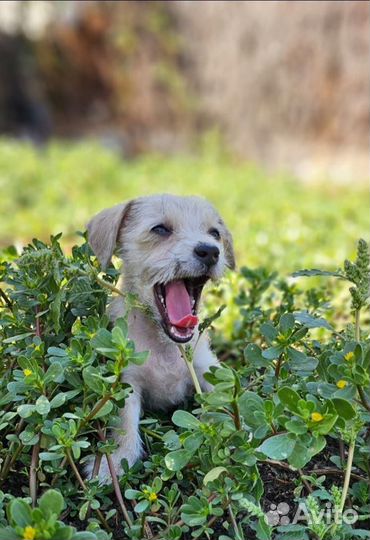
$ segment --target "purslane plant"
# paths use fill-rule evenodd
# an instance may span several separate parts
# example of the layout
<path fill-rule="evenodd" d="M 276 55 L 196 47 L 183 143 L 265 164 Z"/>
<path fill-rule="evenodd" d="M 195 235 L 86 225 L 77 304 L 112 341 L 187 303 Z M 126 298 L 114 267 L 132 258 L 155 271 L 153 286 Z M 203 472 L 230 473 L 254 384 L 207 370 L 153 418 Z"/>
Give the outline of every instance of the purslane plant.
<path fill-rule="evenodd" d="M 12 249 L 5 250 L 0 267 L 1 342 L 0 421 L 0 482 L 4 495 L 0 496 L 0 525 L 17 538 L 54 539 L 46 517 L 41 528 L 38 501 L 44 501 L 50 487 L 64 495 L 62 522 L 58 511 L 50 522 L 75 538 L 77 528 L 90 538 L 153 538 L 176 539 L 193 537 L 230 539 L 288 540 L 294 538 L 369 538 L 361 523 L 369 515 L 369 449 L 364 440 L 369 419 L 369 374 L 370 352 L 367 317 L 361 317 L 368 305 L 369 259 L 367 243 L 360 241 L 356 261 L 337 271 L 303 270 L 294 276 L 327 276 L 351 282 L 353 324 L 348 324 L 347 314 L 336 315 L 323 286 L 299 290 L 297 280 L 284 280 L 264 269 L 241 269 L 236 305 L 241 310 L 230 342 L 222 338 L 222 311 L 210 307 L 201 329 L 217 324 L 219 328 L 214 342 L 223 363 L 206 376 L 215 387 L 211 393 L 201 393 L 193 373 L 196 396 L 184 410 L 176 410 L 171 417 L 151 413 L 142 420 L 142 432 L 148 456 L 130 470 L 123 462 L 124 475 L 119 480 L 112 469 L 112 486 L 99 487 L 97 480 L 87 481 L 83 475 L 84 461 L 93 453 L 97 471 L 103 454 L 109 459 L 114 447 L 111 431 L 120 429 L 118 414 L 131 390 L 121 379 L 121 369 L 129 364 L 146 362 L 147 353 L 138 353 L 128 335 L 125 317 L 117 321 L 112 329 L 104 312 L 108 294 L 115 293 L 118 273 L 112 265 L 103 276 L 87 243 L 74 247 L 68 258 L 59 247 L 59 237 L 53 237 L 49 245 L 36 240 L 19 255 Z M 296 479 L 292 493 L 290 521 L 298 504 L 306 504 L 307 522 L 271 524 L 267 519 L 265 469 L 273 468 L 277 477 L 284 468 Z M 350 503 L 358 518 L 352 525 L 341 521 L 311 524 L 308 516 L 320 516 L 322 501 L 326 500 L 342 515 Z M 183 358 L 192 372 L 192 349 L 182 348 Z M 12 509 L 21 508 L 29 521 L 12 518 Z M 217 308 L 228 294 L 218 291 Z M 137 305 L 135 298 L 129 298 L 129 305 Z M 337 492 L 332 478 L 338 479 Z"/>

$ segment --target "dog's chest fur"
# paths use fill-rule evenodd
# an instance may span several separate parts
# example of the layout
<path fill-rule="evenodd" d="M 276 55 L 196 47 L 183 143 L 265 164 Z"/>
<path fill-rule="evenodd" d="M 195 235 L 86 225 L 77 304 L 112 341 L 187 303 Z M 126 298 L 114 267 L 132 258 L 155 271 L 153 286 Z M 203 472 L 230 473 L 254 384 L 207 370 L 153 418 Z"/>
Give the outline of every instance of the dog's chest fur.
<path fill-rule="evenodd" d="M 179 403 L 184 400 L 186 396 L 191 394 L 193 390 L 192 383 L 188 370 L 184 361 L 181 357 L 178 347 L 166 339 L 158 340 L 158 326 L 139 311 L 133 310 L 128 319 L 129 327 L 129 336 L 135 343 L 137 352 L 149 351 L 149 358 L 142 366 L 131 365 L 123 371 L 123 380 L 130 383 L 135 388 L 140 388 L 146 405 L 155 409 L 165 409 Z M 122 315 L 125 309 L 121 300 L 119 307 L 116 299 L 116 306 L 110 306 L 110 316 L 114 318 Z"/>

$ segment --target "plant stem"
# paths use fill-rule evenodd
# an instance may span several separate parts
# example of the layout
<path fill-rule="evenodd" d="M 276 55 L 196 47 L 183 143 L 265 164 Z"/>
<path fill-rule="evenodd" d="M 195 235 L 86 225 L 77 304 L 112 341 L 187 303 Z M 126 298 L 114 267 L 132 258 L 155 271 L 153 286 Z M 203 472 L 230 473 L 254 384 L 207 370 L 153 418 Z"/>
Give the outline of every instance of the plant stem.
<path fill-rule="evenodd" d="M 151 539 L 154 540 L 159 540 L 163 538 L 166 533 L 168 533 L 169 527 L 162 531 L 158 534 L 157 534 Z M 172 525 L 179 527 L 181 527 L 184 525 L 184 521 L 181 519 L 176 522 Z M 209 503 L 218 496 L 217 495 L 217 494 L 213 493 L 208 497 L 208 501 Z M 213 516 L 209 522 L 208 522 L 207 526 L 211 524 L 216 518 L 217 520 L 217 516 Z M 226 503 L 229 504 L 229 502 Z"/>
<path fill-rule="evenodd" d="M 7 476 L 12 465 L 16 459 L 23 446 L 24 445 L 20 443 L 19 447 L 15 451 L 13 455 L 13 450 L 16 443 L 12 442 L 9 447 L 7 456 L 3 464 L 0 475 L 0 484 L 5 480 Z M 19 422 L 14 434 L 18 436 L 22 429 L 25 422 L 23 418 Z"/>
<path fill-rule="evenodd" d="M 238 431 L 242 429 L 241 425 L 241 421 L 240 416 L 239 407 L 236 399 L 234 399 L 231 403 L 233 410 L 234 416 L 233 414 L 234 424 L 237 431 L 238 429 Z"/>
<path fill-rule="evenodd" d="M 12 310 L 12 304 L 10 300 L 2 289 L 1 287 L 0 289 L 0 295 L 9 309 Z"/>
<path fill-rule="evenodd" d="M 32 500 L 32 506 L 35 507 L 37 498 L 37 470 L 39 461 L 40 443 L 40 437 L 37 443 L 33 448 L 32 453 L 30 470 L 29 483 L 30 496 Z"/>
<path fill-rule="evenodd" d="M 52 486 L 54 486 L 60 475 L 60 473 L 56 473 L 53 477 L 50 484 Z M 60 465 L 60 467 L 63 471 L 68 460 L 67 457 L 64 457 Z"/>
<path fill-rule="evenodd" d="M 357 342 L 360 342 L 360 309 L 355 310 L 355 338 Z M 366 396 L 361 385 L 356 385 L 357 390 L 362 404 L 367 411 L 370 411 L 370 405 L 367 401 Z"/>
<path fill-rule="evenodd" d="M 84 426 L 93 419 L 96 414 L 100 411 L 105 404 L 111 397 L 112 393 L 110 391 L 110 393 L 104 396 L 95 406 L 86 418 L 84 418 L 81 422 L 79 431 Z M 112 387 L 112 391 L 114 389 L 113 388 L 114 384 Z"/>
<path fill-rule="evenodd" d="M 82 478 L 76 466 L 69 448 L 65 448 L 66 454 L 66 456 L 74 473 L 76 477 L 78 482 L 85 493 L 86 493 L 87 489 L 87 487 Z M 106 529 L 107 531 L 111 531 L 110 527 L 104 517 L 104 516 L 100 510 L 101 509 L 97 509 L 95 510 L 101 522 Z"/>
<path fill-rule="evenodd" d="M 104 280 L 97 275 L 94 276 L 97 282 L 102 286 L 109 289 L 113 292 L 123 297 L 125 297 L 125 294 L 120 290 L 116 287 L 110 283 Z"/>
<path fill-rule="evenodd" d="M 42 338 L 42 334 L 40 317 L 38 315 L 40 311 L 39 306 L 36 306 L 36 332 L 35 332 L 37 337 Z"/>
<path fill-rule="evenodd" d="M 123 515 L 129 527 L 132 528 L 133 524 L 126 508 L 120 488 L 113 462 L 110 454 L 106 454 L 106 458 L 108 463 L 108 465 L 112 479 L 112 482 L 117 499 L 121 509 Z M 106 442 L 106 439 L 100 427 L 98 427 L 98 433 L 99 437 L 102 442 Z"/>
<path fill-rule="evenodd" d="M 241 535 L 240 532 L 239 528 L 236 521 L 231 505 L 232 504 L 228 504 L 228 506 L 227 506 L 230 517 L 231 522 L 234 529 L 235 535 L 235 539 L 238 540 L 243 540 L 244 536 Z"/>
<path fill-rule="evenodd" d="M 357 390 L 360 398 L 361 403 L 364 407 L 366 410 L 370 412 L 370 405 L 367 401 L 366 396 L 363 389 L 361 385 L 356 385 Z"/>
<path fill-rule="evenodd" d="M 354 437 L 349 446 L 346 469 L 344 482 L 343 486 L 342 495 L 340 506 L 340 512 L 342 513 L 344 508 L 348 492 L 351 475 L 352 467 L 353 460 L 355 447 L 356 437 Z"/>
<path fill-rule="evenodd" d="M 355 312 L 355 338 L 357 342 L 360 342 L 360 309 L 357 309 Z"/>
<path fill-rule="evenodd" d="M 283 355 L 282 353 L 279 357 L 275 367 L 275 375 L 276 379 L 278 379 L 280 374 L 280 371 L 283 360 Z"/>
<path fill-rule="evenodd" d="M 198 378 L 194 369 L 192 360 L 189 360 L 187 356 L 186 352 L 183 346 L 179 344 L 178 347 L 180 351 L 181 355 L 185 362 L 187 366 L 193 382 L 195 388 L 196 394 L 202 394 L 202 392 Z"/>
<path fill-rule="evenodd" d="M 332 475 L 338 476 L 340 475 L 342 476 L 346 474 L 343 470 L 335 468 L 320 468 L 316 469 L 312 469 L 305 471 L 300 471 L 304 474 Z M 276 467 L 282 468 L 290 471 L 294 473 L 299 473 L 299 471 L 295 469 L 288 464 L 277 460 L 264 459 L 262 463 L 265 463 L 271 466 Z M 351 476 L 355 479 L 366 482 L 370 484 L 370 480 L 358 474 L 352 473 Z"/>
<path fill-rule="evenodd" d="M 162 441 L 163 439 L 163 437 L 157 433 L 152 430 L 149 429 L 142 426 L 141 427 L 141 431 L 146 434 L 151 436 L 152 437 L 157 439 L 158 440 Z"/>

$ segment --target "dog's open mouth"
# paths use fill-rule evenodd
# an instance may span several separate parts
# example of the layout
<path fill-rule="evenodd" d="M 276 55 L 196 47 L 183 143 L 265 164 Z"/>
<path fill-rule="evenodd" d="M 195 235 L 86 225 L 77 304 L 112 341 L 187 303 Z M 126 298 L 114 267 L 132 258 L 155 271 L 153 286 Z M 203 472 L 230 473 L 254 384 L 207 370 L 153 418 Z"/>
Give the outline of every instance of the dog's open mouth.
<path fill-rule="evenodd" d="M 208 276 L 202 276 L 195 278 L 185 278 L 169 282 L 165 284 L 159 283 L 154 286 L 154 294 L 158 308 L 162 318 L 162 326 L 169 337 L 175 342 L 184 343 L 190 340 L 198 323 L 197 311 L 202 290 L 204 285 L 208 279 Z"/>

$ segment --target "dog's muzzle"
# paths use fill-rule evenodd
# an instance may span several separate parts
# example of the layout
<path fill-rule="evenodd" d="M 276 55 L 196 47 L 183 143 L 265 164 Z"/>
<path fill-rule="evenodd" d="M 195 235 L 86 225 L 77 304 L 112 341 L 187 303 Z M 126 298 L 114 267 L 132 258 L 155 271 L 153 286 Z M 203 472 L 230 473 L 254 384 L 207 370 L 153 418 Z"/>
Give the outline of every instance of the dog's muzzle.
<path fill-rule="evenodd" d="M 204 285 L 210 277 L 205 275 L 194 278 L 186 277 L 165 283 L 157 283 L 154 287 L 154 295 L 157 307 L 161 316 L 161 323 L 163 328 L 166 333 L 173 341 L 181 343 L 186 343 L 192 338 L 198 322 L 197 312 L 202 291 Z"/>

